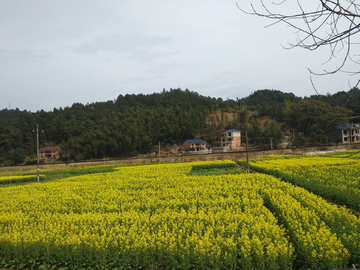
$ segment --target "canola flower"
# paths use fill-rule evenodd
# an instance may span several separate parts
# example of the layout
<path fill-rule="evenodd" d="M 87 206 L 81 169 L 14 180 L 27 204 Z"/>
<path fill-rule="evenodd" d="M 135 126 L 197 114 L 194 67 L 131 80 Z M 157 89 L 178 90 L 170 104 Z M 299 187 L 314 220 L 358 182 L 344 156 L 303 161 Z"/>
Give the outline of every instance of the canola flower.
<path fill-rule="evenodd" d="M 332 200 L 340 204 L 345 205 L 356 210 L 360 211 L 360 166 L 356 153 L 346 153 L 349 151 L 344 151 L 339 154 L 336 152 L 331 155 L 323 156 L 268 156 L 264 158 L 250 161 L 250 165 L 251 169 L 260 172 L 271 174 L 284 180 L 302 187 L 324 197 Z M 345 158 L 345 155 L 353 157 L 351 158 Z M 245 161 L 239 161 L 241 164 Z"/>
<path fill-rule="evenodd" d="M 332 157 L 348 158 L 353 159 L 360 159 L 360 154 L 359 150 L 349 150 L 345 151 L 337 151 L 324 154 L 321 156 Z"/>
<path fill-rule="evenodd" d="M 24 186 L 7 187 L 0 190 L 0 257 L 5 261 L 29 262 L 33 260 L 41 261 L 45 266 L 69 266 L 73 269 L 104 269 L 104 259 L 115 268 L 120 268 L 125 262 L 131 268 L 148 269 L 155 261 L 161 267 L 172 267 L 180 269 L 251 269 L 291 269 L 299 263 L 316 270 L 320 266 L 336 267 L 346 265 L 352 252 L 333 231 L 331 226 L 323 221 L 320 213 L 303 206 L 295 197 L 292 185 L 276 186 L 277 180 L 273 177 L 265 175 L 237 175 L 191 176 L 192 166 L 230 166 L 230 161 L 221 162 L 187 163 L 134 166 L 119 166 L 115 172 L 76 176 L 42 184 L 34 183 Z M 348 235 L 347 239 L 351 244 L 353 235 L 344 228 L 343 233 Z M 317 199 L 313 198 L 312 208 L 317 209 Z M 337 210 L 328 208 L 328 214 Z M 339 214 L 344 221 L 348 216 Z M 304 191 L 304 201 L 308 194 Z M 331 244 L 326 244 L 325 237 Z M 302 236 L 303 231 L 308 237 Z"/>

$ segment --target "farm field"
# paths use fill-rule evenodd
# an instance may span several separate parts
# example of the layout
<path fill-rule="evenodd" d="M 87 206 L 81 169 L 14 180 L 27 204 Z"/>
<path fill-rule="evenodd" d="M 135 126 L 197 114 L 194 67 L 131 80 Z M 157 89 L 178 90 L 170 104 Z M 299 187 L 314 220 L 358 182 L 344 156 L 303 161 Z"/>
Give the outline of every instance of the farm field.
<path fill-rule="evenodd" d="M 86 174 L 85 168 L 80 175 L 48 182 L 0 188 L 0 267 L 24 269 L 256 269 L 317 269 L 344 268 L 352 264 L 359 266 L 360 258 L 360 220 L 344 208 L 338 208 L 304 189 L 265 174 L 244 174 L 235 169 L 235 163 L 230 161 L 119 166 L 96 173 L 95 167 Z"/>
<path fill-rule="evenodd" d="M 340 152 L 335 152 L 319 156 L 291 156 L 287 155 L 273 156 L 269 156 L 259 159 L 250 160 L 249 165 L 253 171 L 265 173 L 273 175 L 283 180 L 304 188 L 314 193 L 330 200 L 340 205 L 344 205 L 357 211 L 360 211 L 360 151 L 342 151 Z M 245 166 L 246 160 L 240 160 L 239 164 Z"/>
<path fill-rule="evenodd" d="M 50 169 L 41 170 L 40 177 L 41 181 L 53 180 L 54 179 L 65 178 L 73 176 L 88 174 L 106 172 L 111 172 L 121 165 L 101 165 L 99 166 L 88 166 L 68 168 L 58 169 L 48 170 Z M 19 183 L 28 182 L 33 182 L 37 181 L 37 170 L 27 171 L 12 173 L 0 173 L 0 185 Z"/>

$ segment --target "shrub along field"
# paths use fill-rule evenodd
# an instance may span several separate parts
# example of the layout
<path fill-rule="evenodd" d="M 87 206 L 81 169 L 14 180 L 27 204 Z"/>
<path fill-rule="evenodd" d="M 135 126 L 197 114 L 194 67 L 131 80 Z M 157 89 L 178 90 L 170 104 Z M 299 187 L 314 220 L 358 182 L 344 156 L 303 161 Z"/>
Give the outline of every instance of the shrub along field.
<path fill-rule="evenodd" d="M 338 208 L 304 189 L 265 174 L 240 174 L 232 161 L 122 166 L 113 167 L 96 174 L 96 168 L 89 169 L 89 173 L 48 182 L 30 183 L 26 185 L 0 188 L 0 267 L 10 267 L 32 269 L 221 269 L 318 269 L 341 268 L 360 261 L 360 220 L 344 208 Z M 210 174 L 203 173 L 208 169 Z"/>

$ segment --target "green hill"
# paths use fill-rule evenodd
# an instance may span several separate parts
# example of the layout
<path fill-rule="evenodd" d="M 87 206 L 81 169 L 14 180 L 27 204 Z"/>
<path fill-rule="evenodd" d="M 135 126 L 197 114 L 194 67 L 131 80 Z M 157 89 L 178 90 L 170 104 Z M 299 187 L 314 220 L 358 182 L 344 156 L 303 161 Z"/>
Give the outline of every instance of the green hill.
<path fill-rule="evenodd" d="M 359 116 L 359 89 L 353 89 L 348 92 L 340 92 L 334 95 L 300 98 L 291 93 L 283 93 L 277 90 L 262 90 L 256 91 L 246 98 L 234 100 L 223 100 L 219 98 L 201 96 L 197 93 L 188 90 L 172 89 L 160 93 L 118 96 L 114 101 L 100 102 L 85 104 L 75 103 L 70 107 L 61 108 L 48 112 L 41 110 L 34 112 L 4 109 L 0 111 L 0 164 L 14 165 L 22 162 L 26 158 L 35 158 L 36 152 L 36 137 L 34 131 L 39 124 L 39 132 L 40 147 L 47 146 L 61 146 L 62 152 L 71 152 L 72 160 L 84 160 L 108 157 L 127 157 L 149 152 L 155 150 L 160 140 L 163 145 L 180 145 L 187 139 L 203 137 L 209 143 L 216 144 L 219 140 L 221 133 L 228 128 L 235 128 L 244 131 L 248 128 L 251 144 L 268 144 L 268 137 L 281 136 L 285 129 L 295 129 L 314 142 L 321 141 L 322 136 L 337 123 L 346 122 L 348 117 L 354 116 L 353 109 Z M 220 113 L 233 113 L 231 119 L 215 117 Z M 264 117 L 268 120 L 263 121 Z"/>

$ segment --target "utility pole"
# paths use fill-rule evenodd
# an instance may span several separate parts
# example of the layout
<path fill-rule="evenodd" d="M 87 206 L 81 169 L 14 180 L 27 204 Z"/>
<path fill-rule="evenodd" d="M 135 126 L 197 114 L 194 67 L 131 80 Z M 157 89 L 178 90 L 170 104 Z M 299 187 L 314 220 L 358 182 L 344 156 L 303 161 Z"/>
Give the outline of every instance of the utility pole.
<path fill-rule="evenodd" d="M 275 138 L 271 137 L 270 136 L 271 142 L 271 150 L 273 150 L 273 139 Z"/>
<path fill-rule="evenodd" d="M 175 149 L 175 162 L 177 162 L 177 152 L 178 148 L 176 144 Z"/>
<path fill-rule="evenodd" d="M 295 129 L 292 129 L 293 133 L 293 150 L 294 152 L 296 147 L 295 140 Z"/>
<path fill-rule="evenodd" d="M 159 165 L 160 163 L 160 150 L 161 152 L 160 145 L 160 140 L 159 143 Z"/>
<path fill-rule="evenodd" d="M 37 145 L 37 182 L 39 182 L 39 142 L 38 127 L 39 127 L 38 124 L 36 129 Z"/>
<path fill-rule="evenodd" d="M 293 129 L 288 129 L 288 131 L 291 131 L 292 130 L 293 134 L 292 139 L 293 148 L 295 148 L 295 130 L 293 127 Z"/>
<path fill-rule="evenodd" d="M 249 164 L 248 149 L 248 138 L 247 129 L 246 132 L 246 153 L 247 167 L 247 172 L 249 175 Z"/>

